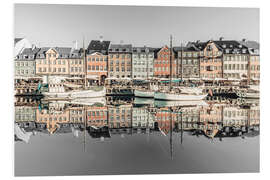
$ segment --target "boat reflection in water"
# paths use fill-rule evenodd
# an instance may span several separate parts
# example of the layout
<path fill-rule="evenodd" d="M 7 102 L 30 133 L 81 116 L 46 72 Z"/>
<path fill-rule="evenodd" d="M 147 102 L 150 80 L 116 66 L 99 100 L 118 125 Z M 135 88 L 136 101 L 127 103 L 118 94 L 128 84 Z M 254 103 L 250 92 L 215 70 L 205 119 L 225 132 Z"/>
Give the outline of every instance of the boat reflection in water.
<path fill-rule="evenodd" d="M 124 98 L 107 97 L 107 99 L 103 98 L 97 98 L 93 100 L 82 99 L 74 101 L 44 101 L 21 103 L 16 101 L 15 112 L 15 147 L 22 143 L 37 143 L 37 138 L 41 141 L 43 136 L 50 135 L 48 140 L 59 134 L 69 134 L 75 138 L 82 139 L 81 143 L 85 152 L 93 149 L 86 145 L 93 139 L 106 143 L 112 149 L 111 143 L 115 143 L 114 147 L 120 145 L 116 137 L 127 139 L 126 143 L 134 148 L 128 141 L 133 142 L 140 136 L 144 136 L 148 143 L 159 142 L 158 148 L 168 152 L 169 159 L 173 160 L 180 150 L 178 145 L 184 145 L 184 142 L 193 141 L 189 138 L 201 137 L 200 141 L 206 143 L 205 140 L 213 141 L 223 143 L 223 139 L 238 139 L 243 140 L 258 136 L 259 134 L 260 115 L 259 102 L 254 101 L 250 101 L 243 104 L 238 100 L 226 100 L 222 102 L 213 101 L 209 100 L 205 101 L 158 101 L 153 99 L 137 98 Z M 101 144 L 97 144 L 94 146 L 101 146 L 102 152 L 106 151 L 106 146 Z M 71 147 L 73 139 L 69 139 Z M 98 156 L 104 156 L 104 154 L 95 154 Z M 168 140 L 164 143 L 164 138 Z M 140 143 L 141 139 L 138 143 L 138 149 Z M 145 150 L 141 149 L 142 153 Z"/>
<path fill-rule="evenodd" d="M 131 102 L 120 104 L 116 106 L 106 105 L 106 98 L 92 98 L 90 99 L 80 99 L 72 101 L 54 101 L 46 102 L 46 104 L 22 106 L 15 106 L 15 133 L 16 139 L 28 142 L 32 132 L 39 132 L 53 134 L 56 132 L 75 131 L 76 129 L 82 131 L 85 127 L 91 136 L 96 137 L 102 137 L 104 132 L 105 138 L 110 137 L 112 132 L 119 131 L 133 132 L 140 133 L 158 131 L 166 135 L 171 131 L 176 132 L 185 131 L 192 132 L 191 135 L 203 135 L 210 138 L 233 136 L 243 136 L 251 131 L 255 134 L 259 132 L 259 118 L 260 110 L 258 104 L 240 105 L 235 105 L 224 103 L 215 104 L 204 101 L 168 101 L 140 98 L 136 98 Z M 124 99 L 122 102 L 126 102 Z"/>

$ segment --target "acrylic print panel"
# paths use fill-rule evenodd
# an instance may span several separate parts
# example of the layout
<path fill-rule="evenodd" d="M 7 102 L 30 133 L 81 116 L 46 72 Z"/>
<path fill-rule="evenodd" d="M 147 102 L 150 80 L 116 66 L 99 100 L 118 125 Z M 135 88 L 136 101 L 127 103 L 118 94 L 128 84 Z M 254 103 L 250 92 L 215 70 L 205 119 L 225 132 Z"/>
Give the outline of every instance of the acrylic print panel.
<path fill-rule="evenodd" d="M 259 172 L 260 92 L 259 15 L 259 8 L 228 8 L 113 6 L 73 5 L 21 4 L 15 4 L 14 66 L 15 100 L 14 125 L 15 157 L 15 176 L 99 175 L 118 174 L 170 174 L 193 173 L 230 173 Z"/>

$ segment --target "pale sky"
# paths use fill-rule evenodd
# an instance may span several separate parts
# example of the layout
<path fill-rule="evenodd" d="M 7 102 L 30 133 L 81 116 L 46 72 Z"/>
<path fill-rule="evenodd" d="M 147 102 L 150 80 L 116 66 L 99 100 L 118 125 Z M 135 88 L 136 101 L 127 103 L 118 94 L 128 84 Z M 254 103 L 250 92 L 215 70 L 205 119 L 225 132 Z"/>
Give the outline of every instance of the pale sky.
<path fill-rule="evenodd" d="M 14 6 L 15 18 L 15 25 L 14 27 L 15 37 L 26 37 L 30 42 L 39 46 L 72 46 L 72 42 L 78 40 L 78 46 L 82 48 L 82 40 L 84 35 L 86 47 L 91 40 L 96 40 L 102 35 L 104 40 L 109 40 L 113 43 L 120 43 L 121 39 L 125 43 L 130 43 L 134 46 L 141 46 L 145 45 L 155 47 L 159 47 L 169 43 L 169 35 L 173 34 L 173 46 L 180 46 L 181 42 L 185 43 L 198 40 L 205 41 L 211 39 L 215 40 L 222 36 L 226 39 L 232 39 L 239 40 L 244 39 L 259 41 L 259 8 L 222 8 L 178 7 L 124 6 L 104 6 L 82 5 L 59 5 L 17 4 Z"/>

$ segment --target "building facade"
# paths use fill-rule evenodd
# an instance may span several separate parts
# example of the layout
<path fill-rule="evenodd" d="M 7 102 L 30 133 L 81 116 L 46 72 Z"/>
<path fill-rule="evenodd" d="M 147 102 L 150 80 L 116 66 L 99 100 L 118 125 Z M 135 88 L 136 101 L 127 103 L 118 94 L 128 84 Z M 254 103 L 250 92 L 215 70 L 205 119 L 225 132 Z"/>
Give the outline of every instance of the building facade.
<path fill-rule="evenodd" d="M 185 47 L 175 47 L 174 50 L 177 54 L 177 60 L 176 64 L 177 68 L 176 69 L 177 73 L 177 77 L 190 78 L 199 78 L 200 76 L 200 68 L 199 70 L 200 62 L 200 50 L 195 46 L 192 44 L 189 45 L 189 44 Z"/>
<path fill-rule="evenodd" d="M 154 53 L 153 49 L 148 47 L 133 47 L 132 52 L 132 78 L 146 79 L 151 78 L 152 78 L 154 74 L 153 71 Z"/>
<path fill-rule="evenodd" d="M 89 45 L 87 49 L 87 58 L 86 56 L 87 62 L 87 77 L 90 79 L 98 80 L 100 84 L 103 83 L 108 76 L 108 51 L 110 43 L 110 41 L 94 40 L 92 40 Z"/>
<path fill-rule="evenodd" d="M 133 125 L 131 124 L 132 118 L 132 109 L 131 105 L 120 105 L 122 106 L 113 107 L 109 107 L 108 110 L 108 117 L 109 123 L 108 121 L 109 127 L 110 128 L 129 128 Z"/>
<path fill-rule="evenodd" d="M 72 77 L 78 77 L 83 78 L 85 75 L 85 69 L 84 54 L 82 47 L 81 49 L 72 49 L 71 52 L 69 62 L 69 75 Z"/>
<path fill-rule="evenodd" d="M 132 76 L 132 45 L 130 44 L 111 44 L 109 49 L 108 62 L 108 77 L 111 78 L 131 78 Z"/>
<path fill-rule="evenodd" d="M 71 48 L 61 47 L 56 47 L 54 48 L 40 48 L 42 49 L 38 52 L 36 60 L 36 74 L 39 75 L 51 75 L 68 76 L 70 71 L 69 72 L 70 66 L 70 58 Z"/>
<path fill-rule="evenodd" d="M 101 107 L 95 106 L 90 106 L 86 108 L 87 116 L 87 125 L 89 126 L 101 128 L 101 127 L 108 126 L 108 107 L 106 106 Z"/>
<path fill-rule="evenodd" d="M 205 79 L 209 79 L 222 78 L 223 74 L 223 70 L 222 53 L 222 49 L 218 46 L 212 41 L 207 41 L 209 42 L 202 42 L 195 43 L 195 45 L 199 50 L 200 48 L 200 78 Z"/>
<path fill-rule="evenodd" d="M 150 111 L 145 108 L 135 107 L 133 107 L 132 110 L 132 127 L 135 128 L 148 128 L 153 129 L 154 127 L 155 117 Z"/>
<path fill-rule="evenodd" d="M 249 58 L 248 51 L 247 47 L 243 45 L 236 41 L 230 40 L 224 40 L 220 39 L 219 41 L 213 41 L 222 49 L 223 53 L 223 77 L 226 78 L 236 79 L 240 80 L 244 78 L 247 78 L 248 74 L 248 66 Z"/>
<path fill-rule="evenodd" d="M 15 57 L 15 78 L 18 77 L 31 77 L 35 76 L 36 72 L 36 68 L 35 59 L 37 54 L 39 50 L 38 48 L 33 48 L 35 49 L 29 48 L 24 48 L 24 50 L 20 54 Z"/>
<path fill-rule="evenodd" d="M 44 126 L 50 134 L 52 134 L 58 129 L 61 127 L 61 124 L 69 124 L 70 122 L 70 114 L 69 110 L 65 108 L 65 104 L 63 103 L 51 103 L 49 107 L 49 109 L 42 109 L 41 111 L 38 109 L 36 109 L 36 123 L 44 125 Z"/>
<path fill-rule="evenodd" d="M 169 78 L 170 74 L 170 50 L 168 46 L 164 46 L 163 48 L 159 49 L 155 49 L 154 69 L 154 76 L 156 77 L 165 78 Z M 176 77 L 176 62 L 175 58 L 176 52 L 175 54 L 172 50 L 172 77 Z"/>
<path fill-rule="evenodd" d="M 251 80 L 259 80 L 260 78 L 260 58 L 259 43 L 255 41 L 248 41 L 244 39 L 243 40 L 238 43 L 240 43 L 248 48 L 249 54 L 249 62 L 248 75 L 248 79 Z"/>

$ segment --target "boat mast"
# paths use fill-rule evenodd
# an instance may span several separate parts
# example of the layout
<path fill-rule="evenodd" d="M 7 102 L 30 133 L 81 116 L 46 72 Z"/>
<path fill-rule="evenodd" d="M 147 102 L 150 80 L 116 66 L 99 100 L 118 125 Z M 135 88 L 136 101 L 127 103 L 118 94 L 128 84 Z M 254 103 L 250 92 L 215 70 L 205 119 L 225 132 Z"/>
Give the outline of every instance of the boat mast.
<path fill-rule="evenodd" d="M 173 131 L 172 122 L 172 114 L 173 110 L 174 109 L 170 108 L 170 151 L 171 159 L 173 159 L 173 151 L 172 136 Z"/>
<path fill-rule="evenodd" d="M 87 115 L 86 108 L 84 105 L 84 113 L 85 117 L 84 120 L 85 118 L 84 123 L 84 142 L 83 140 L 84 148 L 84 152 L 86 152 L 86 130 L 87 122 L 86 124 L 87 120 Z"/>
<path fill-rule="evenodd" d="M 170 84 L 169 89 L 171 92 L 172 86 L 172 35 L 170 35 Z"/>
<path fill-rule="evenodd" d="M 180 116 L 181 114 L 181 145 L 183 142 L 183 119 L 182 110 Z"/>
<path fill-rule="evenodd" d="M 183 43 L 181 43 L 181 83 L 183 80 Z"/>
<path fill-rule="evenodd" d="M 83 54 L 85 69 L 85 77 L 84 82 L 85 80 L 84 89 L 86 89 L 87 83 L 87 67 L 86 56 L 84 42 L 84 36 L 83 38 Z"/>

